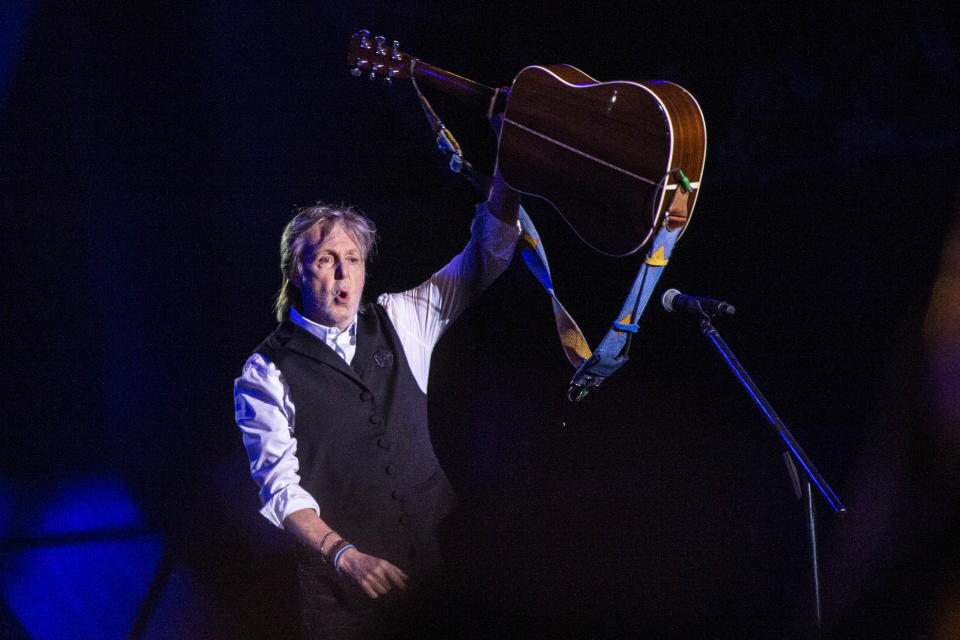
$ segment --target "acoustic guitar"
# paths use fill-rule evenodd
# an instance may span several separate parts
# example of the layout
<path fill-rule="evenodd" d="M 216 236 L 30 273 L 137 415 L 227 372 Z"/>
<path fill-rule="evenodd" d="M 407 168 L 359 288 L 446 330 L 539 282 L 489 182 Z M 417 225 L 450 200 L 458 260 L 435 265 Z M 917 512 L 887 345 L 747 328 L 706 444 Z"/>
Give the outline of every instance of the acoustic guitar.
<path fill-rule="evenodd" d="M 352 36 L 347 59 L 354 75 L 414 80 L 445 92 L 488 113 L 504 115 L 497 154 L 500 171 L 508 185 L 520 192 L 547 200 L 586 244 L 605 255 L 627 256 L 644 246 L 661 223 L 672 229 L 687 226 L 695 204 L 703 171 L 706 147 L 706 131 L 702 111 L 691 94 L 678 85 L 663 81 L 622 81 L 600 82 L 570 65 L 532 66 L 523 69 L 507 89 L 494 89 L 419 60 L 399 50 L 398 44 L 362 31 Z M 686 196 L 686 206 L 670 208 L 673 196 L 681 188 Z"/>

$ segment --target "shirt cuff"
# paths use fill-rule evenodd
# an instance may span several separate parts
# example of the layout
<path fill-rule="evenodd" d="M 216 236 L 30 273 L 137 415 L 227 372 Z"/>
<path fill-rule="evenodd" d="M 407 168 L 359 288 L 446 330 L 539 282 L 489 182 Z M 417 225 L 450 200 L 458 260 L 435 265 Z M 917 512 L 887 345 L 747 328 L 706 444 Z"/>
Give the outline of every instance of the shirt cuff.
<path fill-rule="evenodd" d="M 295 512 L 305 509 L 313 509 L 319 517 L 320 511 L 318 503 L 306 490 L 297 485 L 289 485 L 271 497 L 260 509 L 260 513 L 273 524 L 279 528 L 284 529 L 283 521 L 286 517 Z"/>

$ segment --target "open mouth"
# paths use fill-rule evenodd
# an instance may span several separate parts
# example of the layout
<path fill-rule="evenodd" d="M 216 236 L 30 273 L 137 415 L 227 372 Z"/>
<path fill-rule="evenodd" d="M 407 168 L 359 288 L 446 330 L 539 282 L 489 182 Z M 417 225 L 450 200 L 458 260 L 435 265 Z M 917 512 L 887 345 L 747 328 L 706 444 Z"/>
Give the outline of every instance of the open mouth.
<path fill-rule="evenodd" d="M 349 292 L 342 290 L 340 290 L 336 292 L 336 296 L 335 297 L 339 300 L 344 302 L 348 300 L 349 296 Z"/>

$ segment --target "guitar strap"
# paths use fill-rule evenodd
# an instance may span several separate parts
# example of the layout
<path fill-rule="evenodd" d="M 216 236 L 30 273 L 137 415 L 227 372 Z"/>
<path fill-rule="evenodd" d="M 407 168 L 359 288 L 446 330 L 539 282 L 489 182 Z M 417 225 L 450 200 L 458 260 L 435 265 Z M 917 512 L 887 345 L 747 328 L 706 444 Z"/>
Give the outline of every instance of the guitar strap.
<path fill-rule="evenodd" d="M 560 341 L 567 358 L 576 369 L 568 390 L 568 399 L 573 402 L 579 401 L 627 362 L 632 334 L 638 332 L 638 321 L 649 301 L 689 216 L 687 208 L 688 182 L 683 177 L 681 185 L 677 185 L 673 199 L 667 213 L 657 226 L 651 246 L 625 299 L 618 316 L 595 350 L 591 351 L 582 332 L 556 296 L 553 286 L 544 246 L 531 220 L 521 208 L 520 215 L 522 240 L 526 246 L 522 251 L 525 263 L 550 296 Z"/>
<path fill-rule="evenodd" d="M 449 159 L 449 168 L 455 173 L 461 174 L 476 187 L 480 186 L 473 171 L 472 165 L 464 160 L 462 149 L 451 132 L 446 128 L 433 109 L 430 103 L 420 90 L 415 77 L 416 58 L 412 58 L 410 66 L 410 78 L 428 122 L 435 136 L 438 147 Z M 491 110 L 493 104 L 491 100 Z"/>
<path fill-rule="evenodd" d="M 579 401 L 628 361 L 631 335 L 638 332 L 638 321 L 653 294 L 654 289 L 689 218 L 687 200 L 692 187 L 680 169 L 673 169 L 662 178 L 659 189 L 675 190 L 666 214 L 655 224 L 653 241 L 616 319 L 595 350 L 591 351 L 588 342 L 577 324 L 556 296 L 544 245 L 531 219 L 521 207 L 519 213 L 524 247 L 521 251 L 525 264 L 550 297 L 560 342 L 567 359 L 575 369 L 567 394 L 572 403 Z M 449 169 L 462 175 L 482 193 L 489 193 L 490 179 L 481 175 L 464 159 L 459 145 L 437 116 L 416 83 L 413 71 L 416 59 L 411 60 L 411 80 L 435 136 L 438 147 L 449 159 Z M 678 182 L 668 185 L 668 179 L 672 174 Z M 496 94 L 491 102 L 491 111 L 496 98 Z"/>

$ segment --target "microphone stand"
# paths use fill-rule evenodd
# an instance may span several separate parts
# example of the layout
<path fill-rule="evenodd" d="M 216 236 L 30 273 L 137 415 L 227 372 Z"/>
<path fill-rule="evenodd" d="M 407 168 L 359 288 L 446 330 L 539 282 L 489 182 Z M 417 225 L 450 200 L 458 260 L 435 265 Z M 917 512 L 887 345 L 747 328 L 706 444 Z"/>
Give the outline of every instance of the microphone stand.
<path fill-rule="evenodd" d="M 767 418 L 776 429 L 788 448 L 784 453 L 784 458 L 798 498 L 803 501 L 810 544 L 815 625 L 818 638 L 822 632 L 821 600 L 815 516 L 812 487 L 814 484 L 834 511 L 839 514 L 846 513 L 846 509 L 764 396 L 713 325 L 712 316 L 701 310 L 700 327 L 702 333 L 717 349 L 735 375 Z M 805 476 L 802 488 L 796 462 L 802 468 Z"/>

